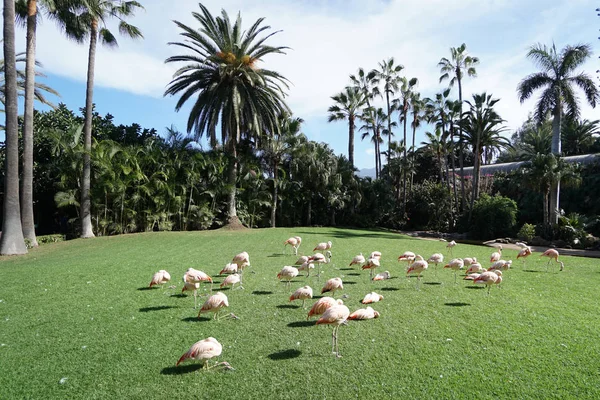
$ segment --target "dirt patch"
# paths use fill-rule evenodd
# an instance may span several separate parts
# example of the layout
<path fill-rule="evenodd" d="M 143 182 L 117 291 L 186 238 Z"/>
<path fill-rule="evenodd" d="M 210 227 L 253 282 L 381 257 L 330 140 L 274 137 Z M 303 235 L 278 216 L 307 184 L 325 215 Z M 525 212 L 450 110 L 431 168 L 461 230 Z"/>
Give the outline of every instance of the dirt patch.
<path fill-rule="evenodd" d="M 218 230 L 227 230 L 234 231 L 245 230 L 249 229 L 241 223 L 241 222 L 237 216 L 229 218 L 228 223 Z"/>

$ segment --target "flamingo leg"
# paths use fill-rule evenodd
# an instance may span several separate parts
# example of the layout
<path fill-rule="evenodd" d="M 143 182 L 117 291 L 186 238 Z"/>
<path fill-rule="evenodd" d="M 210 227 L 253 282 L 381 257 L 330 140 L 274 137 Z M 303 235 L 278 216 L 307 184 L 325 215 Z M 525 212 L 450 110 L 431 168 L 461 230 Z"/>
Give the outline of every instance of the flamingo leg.
<path fill-rule="evenodd" d="M 334 325 L 332 332 L 332 353 L 335 353 L 335 339 L 336 337 L 335 332 L 336 328 Z"/>
<path fill-rule="evenodd" d="M 303 299 L 302 302 L 302 307 L 304 310 L 305 306 L 305 299 Z"/>
<path fill-rule="evenodd" d="M 491 285 L 488 285 L 487 296 L 491 295 L 490 294 Z"/>
<path fill-rule="evenodd" d="M 197 307 L 197 290 L 194 290 L 193 295 L 194 293 L 194 309 L 198 308 Z"/>
<path fill-rule="evenodd" d="M 416 285 L 417 291 L 420 291 L 420 279 L 421 281 L 420 273 L 417 277 L 417 287 Z"/>
<path fill-rule="evenodd" d="M 454 276 L 454 283 L 457 284 L 457 272 L 455 269 Z"/>

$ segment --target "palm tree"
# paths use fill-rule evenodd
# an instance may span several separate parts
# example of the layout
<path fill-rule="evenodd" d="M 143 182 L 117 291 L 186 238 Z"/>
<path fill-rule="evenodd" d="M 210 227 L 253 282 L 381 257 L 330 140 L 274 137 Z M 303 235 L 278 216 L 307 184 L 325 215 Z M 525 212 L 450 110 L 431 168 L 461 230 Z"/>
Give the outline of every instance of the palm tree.
<path fill-rule="evenodd" d="M 440 83 L 449 78 L 449 86 L 453 87 L 456 82 L 458 88 L 458 99 L 460 103 L 460 115 L 462 115 L 462 106 L 463 102 L 462 89 L 462 80 L 465 74 L 471 77 L 475 77 L 477 73 L 475 67 L 479 63 L 479 59 L 468 55 L 465 42 L 457 48 L 450 48 L 451 55 L 450 59 L 443 57 L 438 64 L 442 74 L 439 79 Z M 462 127 L 459 137 L 459 164 L 461 177 L 464 176 L 464 145 L 462 139 Z M 461 210 L 464 210 L 466 203 L 466 195 L 464 185 L 461 185 Z"/>
<path fill-rule="evenodd" d="M 38 6 L 44 8 L 58 23 L 70 39 L 81 41 L 82 37 L 76 35 L 65 26 L 72 21 L 63 20 L 68 14 L 65 10 L 70 5 L 65 1 L 57 5 L 63 8 L 60 12 L 56 9 L 57 3 L 53 0 L 16 0 L 16 6 L 17 17 L 21 20 L 26 20 L 26 67 L 24 87 L 25 91 L 23 134 L 23 159 L 21 212 L 22 226 L 24 236 L 34 247 L 38 245 L 35 233 L 35 229 L 33 209 L 33 132 L 34 97 L 36 97 L 36 86 L 35 78 L 37 74 L 34 66 L 39 65 L 35 60 L 36 33 Z"/>
<path fill-rule="evenodd" d="M 361 141 L 370 136 L 370 132 L 372 132 L 371 140 L 374 145 L 375 150 L 374 152 L 375 158 L 376 180 L 380 177 L 382 168 L 381 163 L 381 155 L 380 146 L 383 141 L 382 136 L 387 130 L 386 128 L 387 116 L 382 108 L 372 109 L 374 108 L 370 107 L 365 109 L 361 118 L 364 122 L 360 129 L 362 132 Z M 396 122 L 392 122 L 391 126 L 396 127 Z"/>
<path fill-rule="evenodd" d="M 137 9 L 143 9 L 142 5 L 136 1 L 106 0 L 86 0 L 73 3 L 70 8 L 76 20 L 73 24 L 77 28 L 73 28 L 77 35 L 84 31 L 90 38 L 87 73 L 85 114 L 84 125 L 84 140 L 83 173 L 81 185 L 81 230 L 80 237 L 85 238 L 94 236 L 91 219 L 90 183 L 91 177 L 91 166 L 90 159 L 92 142 L 93 93 L 97 42 L 114 48 L 118 45 L 116 37 L 105 25 L 109 19 L 114 18 L 119 19 L 119 32 L 133 39 L 144 38 L 138 28 L 126 22 L 125 18 L 132 17 Z"/>
<path fill-rule="evenodd" d="M 354 87 L 346 87 L 345 91 L 331 97 L 332 100 L 336 103 L 328 109 L 329 114 L 328 118 L 328 122 L 343 120 L 348 120 L 349 131 L 348 158 L 350 163 L 354 168 L 354 134 L 356 122 L 356 118 L 360 118 L 360 109 L 365 105 L 367 98 L 362 91 Z"/>
<path fill-rule="evenodd" d="M 443 164 L 442 160 L 447 151 L 446 149 L 447 145 L 444 138 L 443 139 L 442 133 L 439 129 L 435 129 L 435 135 L 430 132 L 425 132 L 425 135 L 429 142 L 421 142 L 423 149 L 433 155 L 437 161 L 438 165 L 438 169 L 440 184 L 442 184 L 444 179 L 443 176 Z"/>
<path fill-rule="evenodd" d="M 182 94 L 176 105 L 177 112 L 193 95 L 195 99 L 188 119 L 187 132 L 194 132 L 196 139 L 206 135 L 213 147 L 217 145 L 216 128 L 219 123 L 221 127 L 221 140 L 229 155 L 229 168 L 228 181 L 229 185 L 228 206 L 229 223 L 239 224 L 236 208 L 236 187 L 238 163 L 237 149 L 243 134 L 250 137 L 259 135 L 264 132 L 273 133 L 278 131 L 278 117 L 289 110 L 283 100 L 284 94 L 283 87 L 287 87 L 287 80 L 275 71 L 258 68 L 257 64 L 267 54 L 284 54 L 285 47 L 272 47 L 263 43 L 277 32 L 276 31 L 258 39 L 258 35 L 269 29 L 269 26 L 260 26 L 265 18 L 260 18 L 246 31 L 242 30 L 242 21 L 240 15 L 232 25 L 227 13 L 223 9 L 221 17 L 213 17 L 205 6 L 200 3 L 201 13 L 193 13 L 194 18 L 200 23 L 200 29 L 196 30 L 175 20 L 186 42 L 175 42 L 171 44 L 190 50 L 193 54 L 168 57 L 167 62 L 188 62 L 175 73 L 164 95 Z"/>
<path fill-rule="evenodd" d="M 392 126 L 392 114 L 394 110 L 391 106 L 390 95 L 393 96 L 399 88 L 400 78 L 398 74 L 405 67 L 402 65 L 394 65 L 394 58 L 392 57 L 386 61 L 384 60 L 379 63 L 379 70 L 375 70 L 374 84 L 378 85 L 383 81 L 383 87 L 386 98 L 388 125 L 387 131 L 388 137 L 388 154 L 390 149 L 391 139 L 393 135 Z"/>
<path fill-rule="evenodd" d="M 16 56 L 15 49 L 15 5 L 14 0 L 4 0 L 3 21 L 3 38 L 5 89 L 5 112 L 6 116 L 5 129 L 5 176 L 3 210 L 3 219 L 2 234 L 0 240 L 0 254 L 7 255 L 26 254 L 27 250 L 23 236 L 21 225 L 19 196 L 18 145 L 18 122 L 17 117 L 18 111 L 17 88 Z"/>
<path fill-rule="evenodd" d="M 505 130 L 501 126 L 504 121 L 493 108 L 500 99 L 494 99 L 491 94 L 483 93 L 473 95 L 473 102 L 466 101 L 470 108 L 463 116 L 461 123 L 463 131 L 463 140 L 467 140 L 472 145 L 475 158 L 473 174 L 474 178 L 473 183 L 473 188 L 471 200 L 471 209 L 469 215 L 469 222 L 474 202 L 478 197 L 479 193 L 480 167 L 482 160 L 483 150 L 485 146 L 499 147 L 509 145 L 509 140 L 499 135 Z"/>
<path fill-rule="evenodd" d="M 579 118 L 579 107 L 578 98 L 573 90 L 576 85 L 583 90 L 586 100 L 594 108 L 600 96 L 600 92 L 590 76 L 582 72 L 576 74 L 575 70 L 584 64 L 591 54 L 591 47 L 587 45 L 566 46 L 559 54 L 554 44 L 550 48 L 541 44 L 536 44 L 530 48 L 527 56 L 535 62 L 542 71 L 527 76 L 519 84 L 517 88 L 519 99 L 522 103 L 533 95 L 536 90 L 541 88 L 542 92 L 536 106 L 535 115 L 539 122 L 545 120 L 550 112 L 553 118 L 553 129 L 552 154 L 561 155 L 561 130 L 563 114 L 565 113 L 573 118 Z M 551 192 L 550 200 L 551 224 L 558 224 L 558 217 L 560 181 L 557 181 Z"/>
<path fill-rule="evenodd" d="M 414 92 L 411 97 L 410 102 L 410 107 L 412 111 L 412 120 L 411 124 L 412 132 L 412 150 L 413 150 L 411 155 L 413 164 L 415 164 L 416 160 L 415 150 L 416 150 L 415 138 L 416 136 L 416 130 L 421 126 L 421 122 L 424 117 L 425 101 L 420 97 L 420 93 Z M 412 191 L 414 174 L 411 177 L 409 190 Z"/>
<path fill-rule="evenodd" d="M 357 75 L 350 75 L 350 79 L 354 86 L 356 88 L 362 92 L 365 97 L 365 102 L 366 108 L 362 113 L 368 118 L 373 119 L 372 111 L 376 111 L 372 106 L 372 101 L 376 97 L 381 96 L 376 79 L 377 71 L 373 70 L 366 74 L 363 68 L 359 68 Z M 372 135 L 376 136 L 375 131 Z"/>
<path fill-rule="evenodd" d="M 587 153 L 593 145 L 600 132 L 600 120 L 589 121 L 588 119 L 582 120 L 569 118 L 563 126 L 561 133 L 562 142 L 564 142 L 564 151 L 565 155 L 579 155 Z"/>

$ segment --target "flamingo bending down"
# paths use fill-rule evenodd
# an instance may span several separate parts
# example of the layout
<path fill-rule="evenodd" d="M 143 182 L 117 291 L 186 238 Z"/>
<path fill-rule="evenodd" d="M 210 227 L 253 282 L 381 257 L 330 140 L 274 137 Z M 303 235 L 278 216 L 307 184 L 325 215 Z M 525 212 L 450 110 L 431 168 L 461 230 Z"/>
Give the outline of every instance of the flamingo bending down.
<path fill-rule="evenodd" d="M 301 243 L 301 238 L 299 237 L 291 237 L 285 241 L 284 242 L 284 252 L 285 254 L 285 249 L 287 245 L 291 245 L 294 251 L 294 254 L 297 255 L 297 252 L 299 247 Z"/>
<path fill-rule="evenodd" d="M 221 309 L 229 306 L 227 296 L 221 292 L 217 292 L 217 293 L 209 297 L 205 302 L 199 311 L 198 316 L 199 319 L 201 314 L 210 312 L 214 313 L 213 319 L 218 320 L 218 314 Z"/>
<path fill-rule="evenodd" d="M 384 296 L 380 295 L 375 292 L 371 292 L 366 295 L 365 296 L 362 301 L 362 304 L 369 304 L 381 301 L 382 299 L 383 301 Z"/>
<path fill-rule="evenodd" d="M 310 276 L 310 270 L 315 268 L 314 264 L 307 261 L 308 262 L 305 262 L 301 265 L 298 267 L 298 271 L 307 271 L 307 273 L 306 277 Z"/>
<path fill-rule="evenodd" d="M 453 259 L 448 263 L 450 264 L 445 265 L 444 268 L 448 268 L 453 270 L 454 271 L 455 285 L 457 282 L 456 278 L 457 274 L 457 270 L 458 271 L 464 267 L 464 263 L 462 259 L 463 258 L 455 258 L 457 259 Z"/>
<path fill-rule="evenodd" d="M 523 268 L 527 257 L 531 255 L 532 253 L 531 249 L 528 247 L 524 247 L 526 248 L 522 248 L 522 249 L 518 254 L 516 259 L 523 258 Z"/>
<path fill-rule="evenodd" d="M 304 309 L 305 305 L 305 300 L 308 299 L 312 299 L 313 295 L 313 291 L 311 287 L 309 286 L 305 286 L 303 287 L 298 289 L 291 295 L 289 300 L 290 302 L 296 300 L 302 300 L 302 306 Z"/>
<path fill-rule="evenodd" d="M 483 272 L 485 271 L 480 263 L 476 262 L 470 265 L 466 272 L 466 274 L 477 273 Z"/>
<path fill-rule="evenodd" d="M 335 305 L 344 305 L 342 299 L 336 300 L 331 297 L 326 297 L 321 298 L 313 305 L 309 311 L 307 316 L 307 320 L 309 320 L 311 316 L 316 315 L 321 315 L 329 308 Z"/>
<path fill-rule="evenodd" d="M 213 280 L 209 275 L 202 271 L 196 270 L 193 268 L 188 268 L 183 278 L 185 282 L 191 283 L 210 282 L 210 290 L 212 293 L 213 285 Z"/>
<path fill-rule="evenodd" d="M 198 308 L 197 307 L 197 290 L 199 289 L 200 285 L 198 282 L 194 283 L 187 282 L 185 281 L 185 277 L 184 275 L 183 282 L 184 280 L 184 285 L 182 289 L 182 293 L 186 291 L 193 291 L 194 300 L 195 304 L 194 305 L 194 309 Z"/>
<path fill-rule="evenodd" d="M 471 273 L 469 274 L 462 279 L 466 280 L 471 280 L 473 281 L 481 275 L 481 273 Z"/>
<path fill-rule="evenodd" d="M 377 281 L 389 279 L 391 278 L 391 273 L 390 275 L 389 271 L 385 271 L 378 274 L 371 280 L 376 281 Z"/>
<path fill-rule="evenodd" d="M 332 246 L 332 242 L 330 241 L 326 242 L 324 242 L 317 244 L 313 250 L 313 252 L 318 251 L 330 250 Z"/>
<path fill-rule="evenodd" d="M 177 366 L 182 362 L 189 359 L 203 361 L 203 369 L 210 369 L 221 365 L 227 369 L 234 369 L 226 362 L 217 363 L 212 367 L 208 367 L 208 361 L 213 358 L 221 355 L 222 351 L 222 346 L 214 337 L 209 337 L 209 338 L 199 341 L 192 345 L 190 349 L 186 353 L 181 356 L 176 365 Z"/>
<path fill-rule="evenodd" d="M 317 275 L 319 278 L 322 272 L 321 267 L 322 264 L 327 264 L 331 260 L 321 253 L 315 253 L 313 256 L 309 257 L 308 262 L 311 263 L 317 263 L 319 267 L 319 271 Z"/>
<path fill-rule="evenodd" d="M 448 242 L 446 246 L 450 255 L 454 254 L 453 253 L 453 247 L 454 247 L 458 244 L 453 240 L 449 242 Z"/>
<path fill-rule="evenodd" d="M 407 251 L 398 257 L 398 261 L 407 261 L 408 264 L 415 260 L 416 254 L 410 251 Z"/>
<path fill-rule="evenodd" d="M 427 259 L 428 263 L 433 263 L 435 266 L 436 270 L 439 263 L 443 263 L 444 259 L 444 258 L 443 254 L 439 253 L 435 253 L 430 256 L 430 257 L 428 260 Z"/>
<path fill-rule="evenodd" d="M 349 266 L 355 265 L 359 265 L 365 263 L 365 258 L 361 252 L 360 254 L 355 256 Z"/>
<path fill-rule="evenodd" d="M 347 306 L 343 305 L 334 305 L 336 306 L 329 307 L 324 313 L 321 318 L 317 320 L 316 325 L 325 324 L 332 325 L 334 326 L 332 336 L 332 351 L 338 358 L 342 356 L 339 354 L 338 338 L 337 333 L 339 329 L 339 326 L 345 323 L 349 316 L 350 312 Z"/>
<path fill-rule="evenodd" d="M 421 279 L 421 275 L 423 271 L 425 271 L 428 267 L 428 263 L 424 260 L 422 256 L 418 255 L 417 255 L 415 260 L 409 267 L 407 271 L 407 277 L 411 274 L 417 274 L 417 285 L 416 287 L 418 291 L 419 289 L 419 284 Z"/>
<path fill-rule="evenodd" d="M 343 283 L 341 278 L 337 277 L 328 280 L 323 287 L 321 291 L 321 294 L 328 292 L 332 292 L 332 296 L 334 296 L 336 291 L 339 290 L 343 290 Z"/>
<path fill-rule="evenodd" d="M 236 264 L 238 266 L 238 270 L 240 274 L 240 284 L 242 284 L 243 280 L 243 272 L 245 268 L 250 266 L 249 255 L 248 253 L 244 251 L 244 252 L 240 253 L 235 256 L 234 257 L 231 262 Z"/>
<path fill-rule="evenodd" d="M 222 288 L 226 286 L 231 286 L 231 290 L 233 290 L 236 284 L 240 283 L 239 284 L 239 288 L 244 288 L 241 284 L 241 282 L 240 275 L 236 273 L 228 276 L 224 279 L 220 286 L 220 288 Z"/>
<path fill-rule="evenodd" d="M 370 254 L 369 258 L 377 258 L 379 261 L 380 257 L 381 259 L 382 253 L 378 251 L 374 251 Z"/>
<path fill-rule="evenodd" d="M 302 265 L 308 261 L 309 260 L 309 256 L 300 256 L 298 260 L 296 261 L 294 265 Z"/>
<path fill-rule="evenodd" d="M 238 272 L 238 265 L 234 263 L 227 263 L 224 268 L 220 271 L 219 275 L 225 275 L 234 274 Z"/>
<path fill-rule="evenodd" d="M 348 317 L 349 320 L 361 320 L 378 318 L 380 315 L 380 313 L 376 311 L 372 308 L 369 305 L 369 307 L 361 309 L 359 309 L 351 313 Z"/>
<path fill-rule="evenodd" d="M 466 267 L 472 265 L 473 263 L 477 263 L 477 258 L 475 257 L 465 257 L 464 259 L 463 257 L 464 266 Z"/>
<path fill-rule="evenodd" d="M 289 287 L 291 284 L 291 280 L 297 276 L 298 276 L 298 269 L 292 266 L 284 266 L 281 271 L 277 274 L 277 278 L 280 280 L 287 280 L 287 286 Z"/>
<path fill-rule="evenodd" d="M 561 264 L 560 271 L 563 271 L 564 267 L 564 263 L 560 261 L 558 261 L 559 253 L 557 250 L 553 249 L 548 249 L 539 257 L 549 257 L 549 260 L 547 264 L 547 271 L 551 260 L 554 259 L 557 263 Z"/>
<path fill-rule="evenodd" d="M 363 270 L 368 269 L 370 270 L 370 279 L 372 279 L 374 270 L 381 265 L 379 259 L 375 258 L 369 258 L 366 263 L 366 264 L 362 266 L 362 268 Z"/>
<path fill-rule="evenodd" d="M 155 285 L 161 285 L 167 283 L 171 278 L 169 273 L 165 270 L 160 270 L 154 274 L 151 281 L 149 286 L 150 288 Z"/>
<path fill-rule="evenodd" d="M 486 285 L 488 289 L 487 294 L 489 296 L 491 285 L 495 284 L 499 285 L 502 281 L 502 272 L 500 270 L 496 270 L 492 271 L 487 271 L 478 276 L 472 281 L 476 284 L 482 284 Z"/>

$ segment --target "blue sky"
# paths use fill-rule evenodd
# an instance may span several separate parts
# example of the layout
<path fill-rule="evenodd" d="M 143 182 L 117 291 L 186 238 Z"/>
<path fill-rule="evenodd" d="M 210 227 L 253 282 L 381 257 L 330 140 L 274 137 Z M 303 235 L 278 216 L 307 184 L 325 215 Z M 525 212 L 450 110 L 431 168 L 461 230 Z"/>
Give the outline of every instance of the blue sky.
<path fill-rule="evenodd" d="M 327 123 L 327 108 L 333 103 L 329 97 L 339 92 L 349 83 L 348 76 L 361 67 L 370 70 L 383 60 L 392 57 L 405 67 L 403 75 L 419 79 L 419 90 L 423 97 L 432 96 L 445 87 L 437 82 L 440 74 L 436 64 L 440 58 L 449 56 L 449 49 L 465 42 L 470 54 L 479 57 L 478 78 L 465 80 L 465 98 L 472 93 L 486 91 L 502 99 L 496 107 L 510 129 L 520 126 L 534 106 L 534 99 L 519 105 L 515 87 L 523 77 L 535 71 L 535 66 L 526 57 L 527 50 L 534 43 L 550 44 L 554 41 L 559 49 L 567 44 L 590 43 L 596 55 L 582 69 L 593 76 L 600 67 L 598 31 L 600 20 L 594 11 L 599 4 L 592 0 L 392 0 L 383 1 L 333 0 L 328 1 L 240 0 L 203 1 L 214 15 L 224 8 L 232 16 L 240 10 L 246 27 L 260 17 L 275 30 L 283 30 L 268 42 L 273 45 L 291 46 L 286 55 L 273 55 L 264 60 L 266 68 L 277 70 L 293 82 L 287 100 L 295 114 L 306 121 L 303 130 L 311 139 L 329 143 L 336 152 L 347 154 L 347 126 L 344 122 Z M 178 113 L 174 111 L 175 99 L 162 96 L 176 66 L 164 64 L 164 59 L 180 50 L 166 43 L 179 40 L 177 27 L 170 21 L 177 20 L 196 27 L 190 12 L 198 10 L 197 0 L 177 0 L 175 8 L 168 0 L 144 0 L 145 9 L 130 21 L 142 30 L 146 39 L 139 42 L 120 37 L 118 49 L 100 49 L 97 56 L 94 100 L 99 112 L 114 114 L 116 123 L 130 124 L 135 122 L 163 133 L 172 123 L 181 131 L 185 130 L 187 115 L 185 109 Z M 87 46 L 67 42 L 49 21 L 44 21 L 38 29 L 38 56 L 48 77 L 44 82 L 59 91 L 63 97 L 52 101 L 62 101 L 75 110 L 84 105 L 87 58 Z M 355 162 L 358 168 L 374 167 L 371 144 L 356 138 Z M 590 119 L 600 119 L 600 111 L 583 106 L 583 116 Z M 25 49 L 24 30 L 19 30 L 16 49 Z M 417 136 L 417 143 L 421 142 L 424 128 Z"/>

